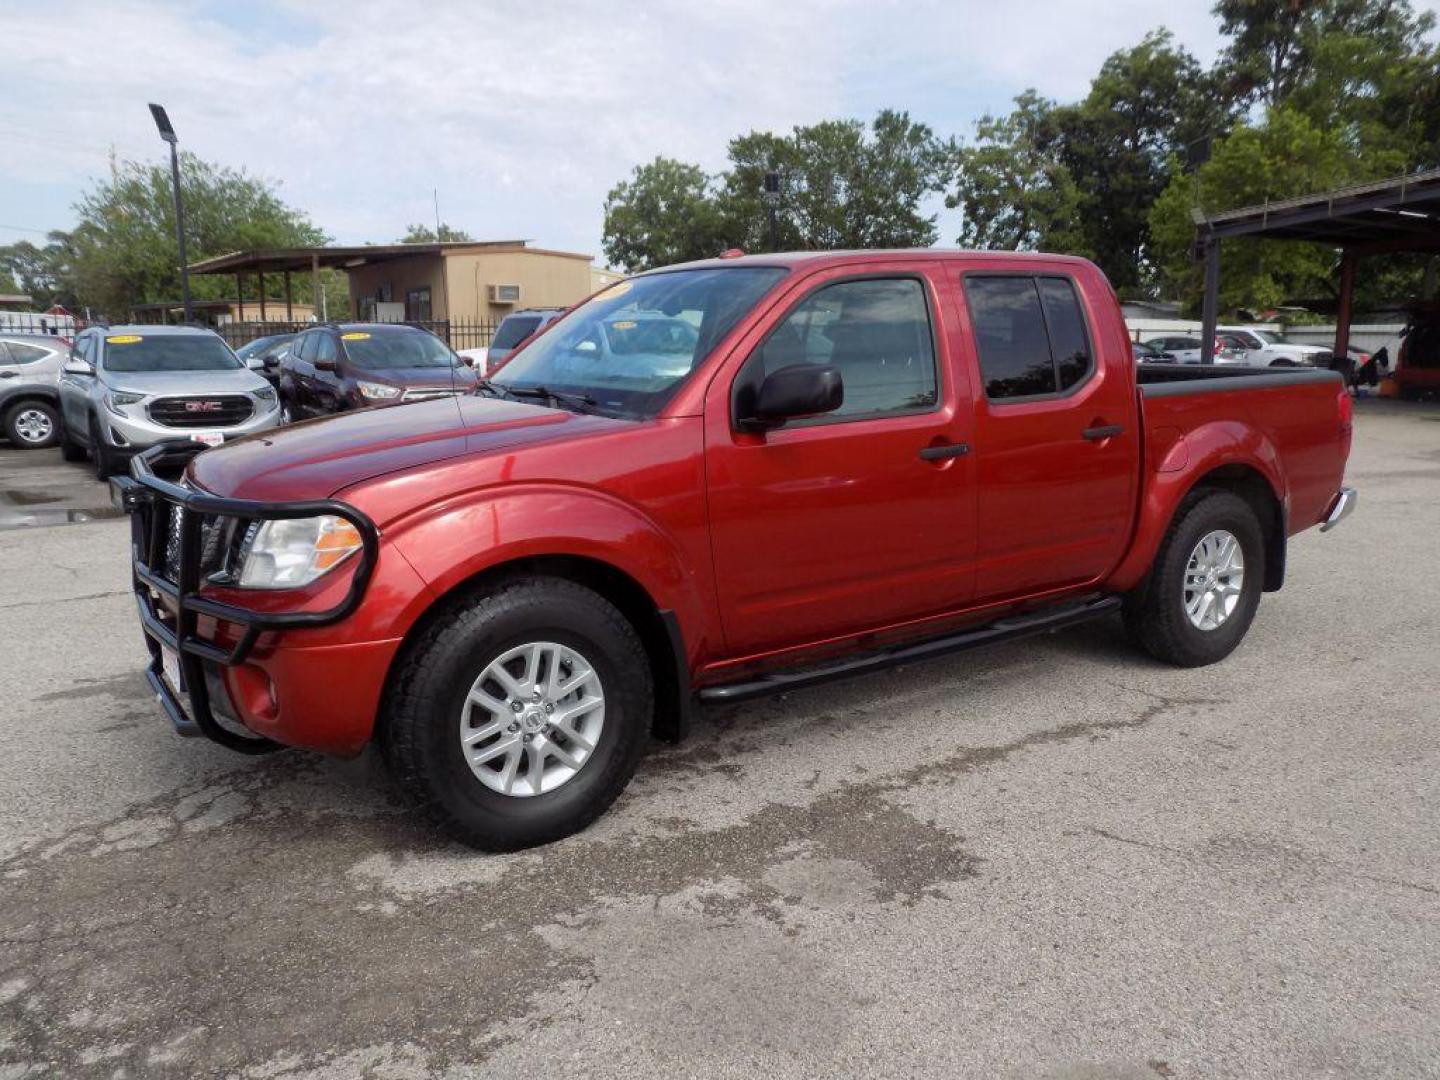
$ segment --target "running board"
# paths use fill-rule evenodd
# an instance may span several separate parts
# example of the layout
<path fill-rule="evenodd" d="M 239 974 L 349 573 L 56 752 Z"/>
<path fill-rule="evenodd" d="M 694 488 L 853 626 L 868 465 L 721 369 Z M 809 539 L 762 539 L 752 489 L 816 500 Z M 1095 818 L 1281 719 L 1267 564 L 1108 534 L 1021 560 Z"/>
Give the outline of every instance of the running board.
<path fill-rule="evenodd" d="M 734 702 L 853 676 L 902 664 L 923 661 L 957 652 L 1005 642 L 1040 633 L 1058 630 L 1112 613 L 1122 605 L 1119 597 L 1102 597 L 1088 601 L 1005 618 L 951 635 L 871 653 L 819 666 L 772 672 L 755 679 L 702 688 L 698 692 L 699 699 L 708 703 Z"/>

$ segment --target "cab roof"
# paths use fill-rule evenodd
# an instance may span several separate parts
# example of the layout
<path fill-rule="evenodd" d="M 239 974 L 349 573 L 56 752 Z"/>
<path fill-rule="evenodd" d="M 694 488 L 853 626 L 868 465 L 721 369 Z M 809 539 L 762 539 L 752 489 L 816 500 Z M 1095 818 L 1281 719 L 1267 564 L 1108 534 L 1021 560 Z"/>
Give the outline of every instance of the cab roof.
<path fill-rule="evenodd" d="M 1048 253 L 940 248 L 917 249 L 856 249 L 729 255 L 672 265 L 647 271 L 642 276 L 680 270 L 717 268 L 743 266 L 816 269 L 831 265 L 839 265 L 876 260 L 939 261 L 975 260 L 1001 258 L 1005 260 L 1059 262 L 1088 265 L 1088 260 L 1075 256 Z"/>

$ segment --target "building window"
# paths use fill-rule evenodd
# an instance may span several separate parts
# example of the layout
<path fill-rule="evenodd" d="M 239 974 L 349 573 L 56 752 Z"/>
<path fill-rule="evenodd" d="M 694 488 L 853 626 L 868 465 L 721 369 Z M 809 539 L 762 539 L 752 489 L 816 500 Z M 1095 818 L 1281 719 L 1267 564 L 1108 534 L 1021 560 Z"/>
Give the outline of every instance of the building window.
<path fill-rule="evenodd" d="M 431 290 L 428 286 L 421 288 L 407 291 L 405 302 L 405 316 L 407 321 L 432 321 Z"/>

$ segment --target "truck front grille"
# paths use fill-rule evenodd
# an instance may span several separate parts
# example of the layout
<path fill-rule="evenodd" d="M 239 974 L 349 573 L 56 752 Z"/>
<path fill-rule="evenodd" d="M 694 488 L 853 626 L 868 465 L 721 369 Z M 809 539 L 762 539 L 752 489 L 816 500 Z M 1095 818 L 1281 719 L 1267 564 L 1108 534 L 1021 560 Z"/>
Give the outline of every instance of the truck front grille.
<path fill-rule="evenodd" d="M 149 405 L 149 417 L 158 424 L 179 428 L 220 428 L 238 425 L 249 419 L 253 411 L 253 402 L 247 395 L 214 395 L 159 398 Z"/>

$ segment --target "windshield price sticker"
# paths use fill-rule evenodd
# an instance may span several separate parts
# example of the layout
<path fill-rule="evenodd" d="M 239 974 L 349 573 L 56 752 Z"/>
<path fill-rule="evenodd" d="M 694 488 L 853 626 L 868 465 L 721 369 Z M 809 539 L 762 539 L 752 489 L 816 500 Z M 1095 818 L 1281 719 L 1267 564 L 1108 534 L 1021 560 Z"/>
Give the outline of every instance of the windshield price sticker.
<path fill-rule="evenodd" d="M 341 335 L 341 339 L 345 341 L 353 341 L 366 340 L 370 339 L 372 335 L 366 332 L 348 332 Z"/>
<path fill-rule="evenodd" d="M 118 345 L 131 344 L 139 342 L 144 339 L 138 335 L 116 335 L 105 338 L 107 344 Z"/>

